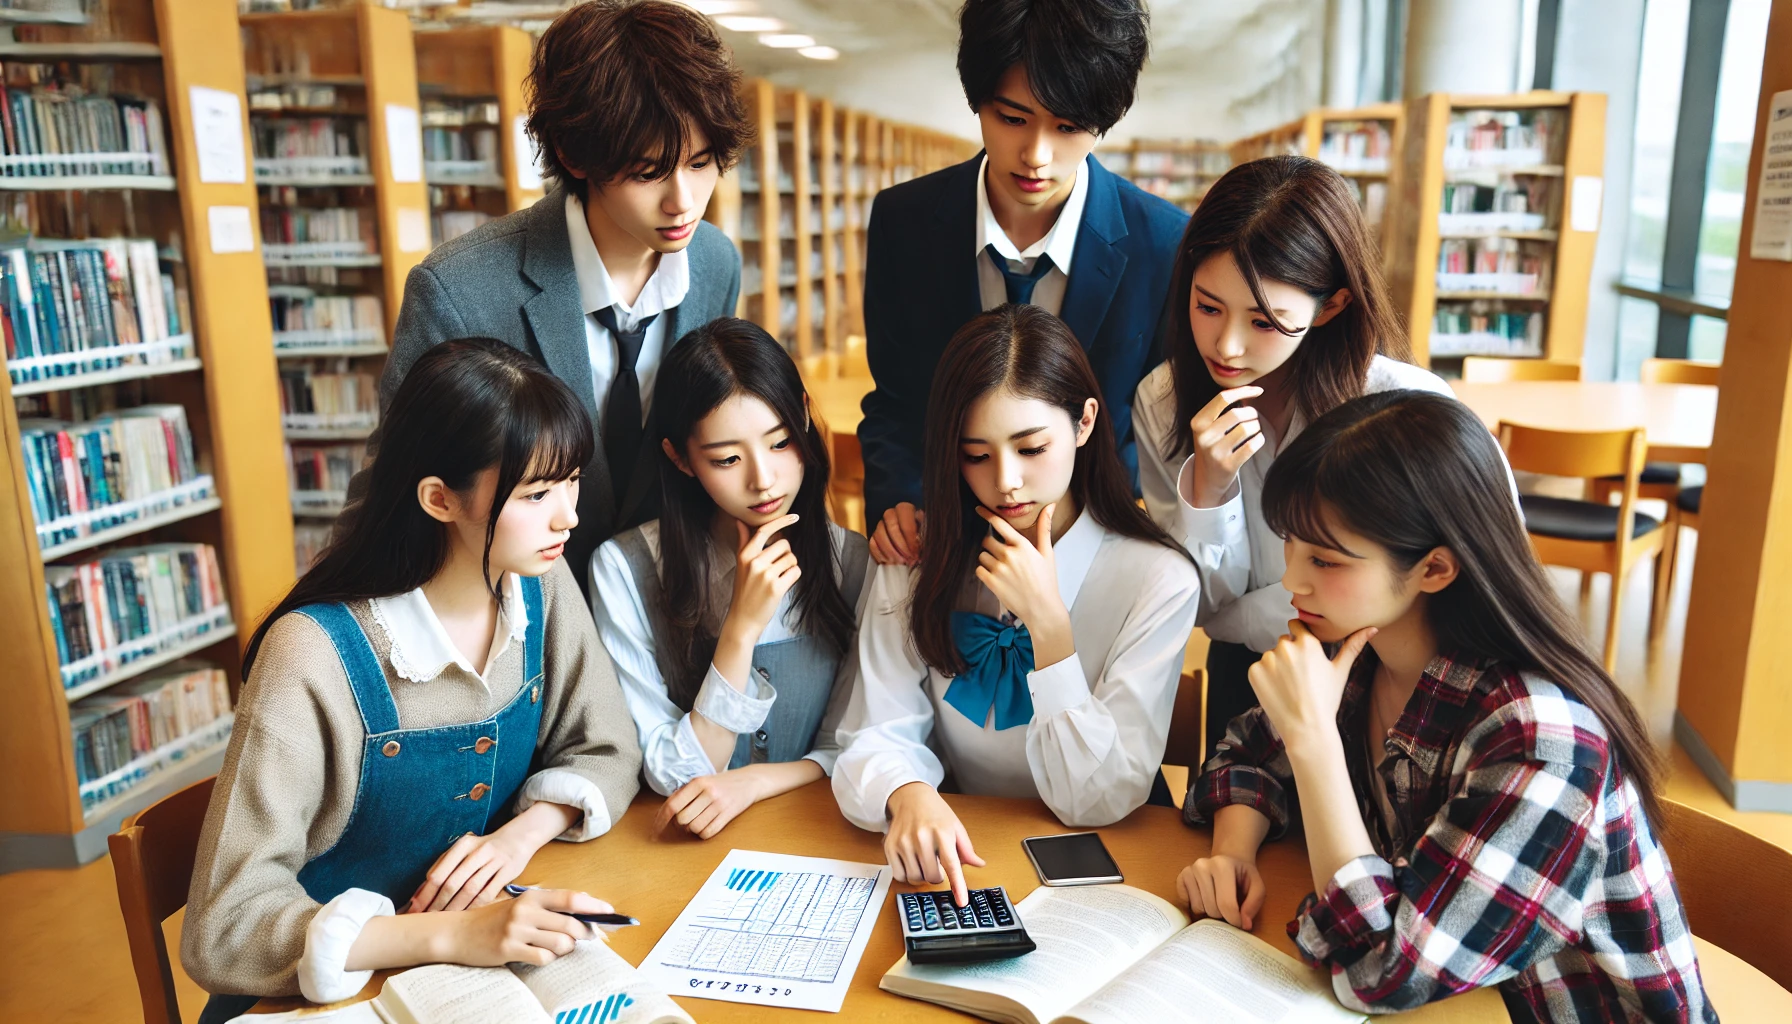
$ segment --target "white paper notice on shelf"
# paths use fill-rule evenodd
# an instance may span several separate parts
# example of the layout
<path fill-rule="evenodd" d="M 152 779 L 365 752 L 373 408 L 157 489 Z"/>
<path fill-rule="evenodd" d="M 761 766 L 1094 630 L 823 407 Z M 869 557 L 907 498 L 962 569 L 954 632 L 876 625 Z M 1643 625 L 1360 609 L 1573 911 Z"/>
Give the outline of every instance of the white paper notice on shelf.
<path fill-rule="evenodd" d="M 220 206 L 208 206 L 208 216 L 211 251 L 216 254 L 254 252 L 255 242 L 250 208 L 246 206 Z"/>
<path fill-rule="evenodd" d="M 422 181 L 423 157 L 420 116 L 417 108 L 396 104 L 386 104 L 385 109 L 386 130 L 390 171 L 394 182 L 407 183 Z"/>
<path fill-rule="evenodd" d="M 195 85 L 190 87 L 190 104 L 197 150 L 199 180 L 204 183 L 246 183 L 247 177 L 241 99 L 236 93 Z"/>
<path fill-rule="evenodd" d="M 1603 185 L 1603 178 L 1596 176 L 1576 176 L 1572 179 L 1570 201 L 1570 229 L 1579 232 L 1596 232 L 1600 226 Z"/>
<path fill-rule="evenodd" d="M 519 114 L 513 118 L 513 144 L 517 173 L 518 186 L 523 189 L 540 189 L 543 182 L 540 169 L 540 151 L 534 140 L 529 134 L 526 127 L 526 116 Z"/>
<path fill-rule="evenodd" d="M 1792 262 L 1792 90 L 1777 92 L 1771 97 L 1767 120 L 1750 252 L 1752 258 Z"/>
<path fill-rule="evenodd" d="M 425 251 L 429 248 L 430 230 L 427 212 L 419 208 L 402 207 L 397 210 L 398 219 L 397 223 L 398 249 L 402 252 L 414 252 Z"/>
<path fill-rule="evenodd" d="M 780 1008 L 839 1012 L 893 878 L 886 865 L 737 850 L 731 850 L 640 965 L 642 975 L 671 994 Z"/>

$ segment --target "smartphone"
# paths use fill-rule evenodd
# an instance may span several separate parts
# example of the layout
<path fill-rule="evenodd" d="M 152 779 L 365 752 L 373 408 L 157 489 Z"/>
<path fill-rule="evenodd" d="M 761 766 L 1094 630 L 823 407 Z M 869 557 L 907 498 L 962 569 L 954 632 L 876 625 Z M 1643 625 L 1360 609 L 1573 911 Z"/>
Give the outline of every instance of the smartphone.
<path fill-rule="evenodd" d="M 1122 873 L 1096 832 L 1083 832 L 1024 838 L 1022 843 L 1042 883 L 1048 886 L 1071 886 L 1116 883 L 1123 881 Z"/>

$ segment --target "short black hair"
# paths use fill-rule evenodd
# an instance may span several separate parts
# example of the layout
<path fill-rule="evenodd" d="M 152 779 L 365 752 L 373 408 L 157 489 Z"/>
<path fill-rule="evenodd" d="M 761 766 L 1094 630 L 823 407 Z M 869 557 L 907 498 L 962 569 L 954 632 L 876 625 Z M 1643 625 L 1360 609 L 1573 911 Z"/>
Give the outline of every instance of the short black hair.
<path fill-rule="evenodd" d="M 683 153 L 688 128 L 702 131 L 722 171 L 732 167 L 755 134 L 740 94 L 742 75 L 710 21 L 690 8 L 667 0 L 596 0 L 569 8 L 550 25 L 535 48 L 528 81 L 529 107 L 527 127 L 540 148 L 545 175 L 584 197 L 584 183 L 568 171 L 574 167 L 599 187 L 622 174 L 641 171 L 659 180 L 671 176 L 690 154 Z"/>
<path fill-rule="evenodd" d="M 1148 14 L 1141 0 L 966 0 L 961 10 L 957 66 L 966 97 L 974 111 L 995 97 L 998 80 L 1013 64 L 1025 65 L 1032 91 L 1052 114 L 1095 134 L 1105 134 L 1133 105 L 1137 80 L 1148 55 Z"/>

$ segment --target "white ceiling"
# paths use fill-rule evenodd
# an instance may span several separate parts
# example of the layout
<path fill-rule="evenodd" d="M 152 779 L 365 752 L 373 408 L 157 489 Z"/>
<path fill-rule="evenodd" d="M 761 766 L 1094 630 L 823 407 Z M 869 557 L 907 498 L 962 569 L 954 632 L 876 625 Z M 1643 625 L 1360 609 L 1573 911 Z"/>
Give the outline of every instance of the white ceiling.
<path fill-rule="evenodd" d="M 1293 119 L 1320 101 L 1326 0 L 1149 0 L 1152 16 L 1152 57 L 1140 81 L 1136 107 L 1109 135 L 1116 142 L 1136 136 L 1229 139 Z M 761 45 L 754 34 L 722 31 L 745 71 L 887 117 L 974 138 L 976 126 L 958 87 L 954 64 L 959 0 L 735 0 L 753 13 L 781 19 L 787 31 L 809 35 L 841 52 L 837 61 L 821 61 Z M 489 0 L 476 6 L 490 10 L 502 5 Z M 689 0 L 701 9 L 706 0 Z"/>

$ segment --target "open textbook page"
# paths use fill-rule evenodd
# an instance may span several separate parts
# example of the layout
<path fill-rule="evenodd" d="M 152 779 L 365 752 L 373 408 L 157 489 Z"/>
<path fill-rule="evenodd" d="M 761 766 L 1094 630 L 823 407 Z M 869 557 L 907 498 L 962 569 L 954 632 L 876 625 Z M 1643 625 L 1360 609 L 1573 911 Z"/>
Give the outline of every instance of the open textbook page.
<path fill-rule="evenodd" d="M 693 1020 L 662 990 L 654 986 L 603 941 L 578 941 L 574 952 L 540 967 L 515 965 L 510 968 L 557 1024 L 694 1024 Z"/>
<path fill-rule="evenodd" d="M 1043 1024 L 1063 1015 L 1188 924 L 1188 918 L 1173 905 L 1145 891 L 1122 885 L 1055 888 L 1040 886 L 1015 906 L 1037 950 L 1018 958 L 960 965 L 916 965 L 903 958 L 880 980 L 880 989 L 931 1002 L 993 1020 L 1023 1024 Z"/>
<path fill-rule="evenodd" d="M 1178 1024 L 1355 1024 L 1367 1018 L 1341 1007 L 1333 996 L 1324 974 L 1308 968 L 1253 935 L 1209 918 L 1180 931 L 1061 1018 L 1064 1024 L 1129 1024 L 1145 1020 Z"/>

